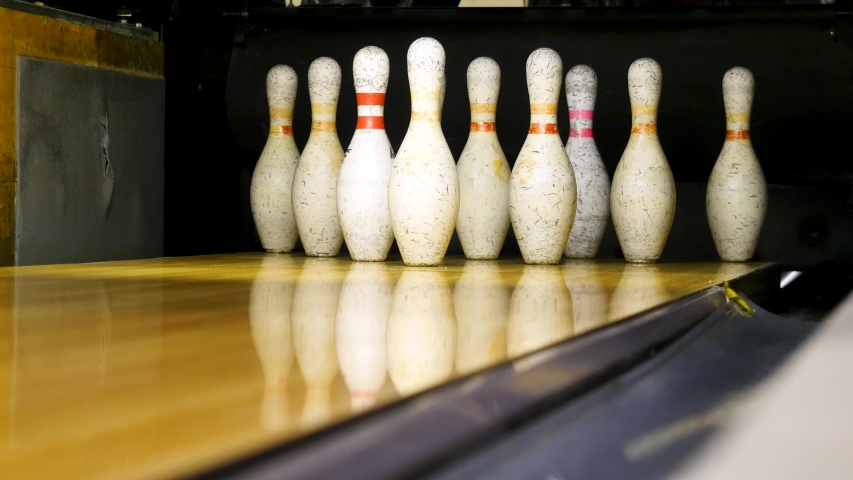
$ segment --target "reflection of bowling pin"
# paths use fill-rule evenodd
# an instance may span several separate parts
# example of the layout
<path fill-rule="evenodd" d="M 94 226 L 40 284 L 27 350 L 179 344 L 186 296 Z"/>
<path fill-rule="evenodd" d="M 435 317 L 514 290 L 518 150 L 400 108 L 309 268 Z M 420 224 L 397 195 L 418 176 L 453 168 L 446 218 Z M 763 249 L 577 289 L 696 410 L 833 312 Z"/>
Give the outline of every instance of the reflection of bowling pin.
<path fill-rule="evenodd" d="M 412 113 L 408 130 L 393 163 L 389 192 L 389 201 L 393 230 L 404 262 L 408 265 L 437 266 L 443 259 L 455 227 L 459 206 L 459 185 L 455 162 L 442 132 L 440 123 L 445 81 L 445 53 L 440 43 L 433 39 L 425 37 L 415 41 L 407 51 L 408 73 L 412 102 Z"/>
<path fill-rule="evenodd" d="M 560 266 L 533 266 L 527 265 L 512 292 L 507 332 L 508 355 L 513 358 L 564 340 L 572 336 L 574 332 L 571 297 L 561 274 Z"/>
<path fill-rule="evenodd" d="M 628 78 L 629 95 L 632 108 L 632 129 L 628 144 L 614 173 L 611 191 L 611 212 L 617 236 L 625 258 L 628 262 L 643 263 L 654 262 L 661 256 L 674 218 L 676 199 L 674 180 L 657 135 L 656 121 L 662 83 L 662 70 L 657 62 L 649 58 L 643 58 L 633 62 L 629 69 Z"/>
<path fill-rule="evenodd" d="M 471 114 L 471 128 L 468 139 L 457 165 L 460 189 L 460 202 L 457 231 L 465 256 L 470 259 L 497 259 L 509 228 L 508 202 L 510 169 L 497 137 L 495 126 L 495 116 L 500 84 L 500 68 L 494 60 L 481 56 L 470 63 L 467 73 L 467 80 Z"/>
<path fill-rule="evenodd" d="M 312 112 L 312 123 L 311 132 L 296 169 L 293 182 L 293 205 L 299 237 L 308 256 L 333 256 L 339 253 L 343 240 L 337 208 L 337 196 L 336 192 L 339 169 L 343 158 L 343 151 L 337 135 L 336 124 L 336 111 L 340 91 L 341 73 L 339 65 L 332 58 L 320 57 L 309 66 L 308 81 Z"/>
<path fill-rule="evenodd" d="M 253 173 L 250 190 L 251 206 L 255 224 L 264 249 L 270 252 L 290 252 L 294 247 L 298 237 L 291 199 L 293 177 L 300 155 L 293 138 L 292 129 L 292 118 L 297 86 L 297 75 L 290 66 L 278 65 L 269 71 L 266 82 L 270 119 L 270 127 L 269 136 Z"/>
<path fill-rule="evenodd" d="M 563 276 L 567 287 L 571 295 L 574 318 L 574 334 L 578 335 L 600 327 L 606 324 L 609 304 L 609 292 L 602 280 L 603 273 L 596 262 L 589 260 L 568 260 L 562 267 Z"/>
<path fill-rule="evenodd" d="M 457 373 L 465 374 L 491 366 L 506 358 L 506 326 L 509 309 L 509 291 L 500 277 L 499 265 L 496 261 L 468 260 L 464 265 L 462 273 L 453 290 L 453 299 L 458 327 L 456 362 Z"/>
<path fill-rule="evenodd" d="M 311 427 L 325 420 L 329 414 L 329 390 L 338 370 L 335 348 L 335 320 L 343 273 L 340 267 L 340 262 L 332 258 L 315 258 L 306 260 L 294 290 L 291 315 L 293 338 L 297 361 L 305 381 L 307 390 L 305 404 L 303 408 L 302 423 L 303 427 Z"/>
<path fill-rule="evenodd" d="M 723 92 L 727 124 L 726 139 L 722 150 L 712 171 L 706 193 L 706 211 L 715 245 L 721 259 L 725 261 L 748 261 L 754 254 L 765 215 L 767 200 L 766 181 L 750 140 L 749 122 L 754 92 L 754 77 L 748 69 L 741 67 L 733 67 L 723 77 Z"/>
<path fill-rule="evenodd" d="M 382 263 L 353 263 L 344 281 L 338 304 L 335 333 L 337 357 L 347 386 L 350 391 L 352 408 L 355 411 L 366 409 L 374 404 L 378 393 L 385 382 L 386 372 L 386 325 L 390 311 L 393 288 L 393 282 Z"/>
<path fill-rule="evenodd" d="M 337 202 L 342 231 L 350 254 L 354 260 L 367 261 L 384 261 L 393 242 L 393 235 L 388 203 L 389 182 L 393 157 L 393 151 L 384 127 L 384 110 L 385 94 L 389 79 L 389 60 L 387 55 L 380 47 L 364 47 L 356 53 L 353 63 L 353 73 L 358 109 L 358 120 L 355 132 L 347 150 L 340 172 L 337 189 Z"/>
<path fill-rule="evenodd" d="M 293 282 L 286 277 L 286 270 L 293 267 L 295 263 L 294 259 L 288 255 L 269 255 L 263 258 L 259 271 L 252 284 L 249 302 L 249 312 L 252 335 L 261 363 L 265 379 L 265 388 L 263 402 L 261 408 L 261 423 L 267 430 L 280 430 L 287 426 L 288 419 L 287 384 L 292 365 L 294 353 L 291 338 L 291 304 L 294 288 Z"/>
<path fill-rule="evenodd" d="M 387 351 L 388 371 L 397 390 L 404 396 L 412 394 L 438 384 L 448 378 L 452 371 L 456 341 L 456 324 L 450 290 L 440 272 L 418 269 L 405 269 L 395 288 L 387 330 Z"/>
<path fill-rule="evenodd" d="M 660 305 L 670 300 L 671 297 L 664 284 L 663 279 L 658 267 L 651 265 L 636 265 L 630 264 L 625 266 L 622 276 L 611 297 L 608 321 L 611 322 L 621 320 L 633 315 Z"/>
<path fill-rule="evenodd" d="M 570 70 L 566 77 L 566 94 L 569 108 L 570 132 L 566 147 L 575 176 L 577 185 L 577 211 L 568 242 L 565 249 L 565 256 L 571 258 L 594 258 L 601 242 L 610 216 L 610 179 L 593 137 L 592 120 L 597 91 L 597 78 L 593 69 L 585 65 L 577 65 Z"/>
<path fill-rule="evenodd" d="M 529 133 L 522 147 L 512 171 L 510 183 L 510 218 L 524 261 L 529 264 L 557 264 L 561 259 L 572 228 L 576 205 L 576 185 L 573 170 L 559 135 L 556 122 L 557 105 L 562 77 L 562 63 L 558 54 L 551 49 L 541 48 L 533 52 L 527 60 L 527 82 L 530 100 L 531 121 Z"/>

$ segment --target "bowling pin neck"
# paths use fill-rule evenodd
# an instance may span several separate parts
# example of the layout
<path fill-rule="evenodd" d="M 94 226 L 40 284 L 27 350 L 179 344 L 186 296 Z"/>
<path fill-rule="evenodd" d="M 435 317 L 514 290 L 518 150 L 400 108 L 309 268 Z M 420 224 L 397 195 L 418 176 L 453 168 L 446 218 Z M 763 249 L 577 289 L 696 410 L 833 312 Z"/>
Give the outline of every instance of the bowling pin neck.
<path fill-rule="evenodd" d="M 754 94 L 754 77 L 748 69 L 741 67 L 734 67 L 725 74 L 723 80 L 723 94 L 726 113 L 726 123 L 727 129 L 726 140 L 749 141 L 750 116 Z"/>
<path fill-rule="evenodd" d="M 324 132 L 336 132 L 336 104 L 312 103 L 312 118 L 311 133 Z"/>
<path fill-rule="evenodd" d="M 358 117 L 356 128 L 357 130 L 364 129 L 384 129 L 384 112 L 385 92 L 360 92 L 356 94 Z"/>
<path fill-rule="evenodd" d="M 569 109 L 570 128 L 569 137 L 572 138 L 593 138 L 593 110 L 589 109 Z"/>
<path fill-rule="evenodd" d="M 471 115 L 471 133 L 489 133 L 494 134 L 496 131 L 495 117 L 496 118 L 496 103 L 470 103 Z"/>
<path fill-rule="evenodd" d="M 442 93 L 440 89 L 429 91 L 422 90 L 418 91 L 412 90 L 412 109 L 410 126 L 440 126 L 441 116 Z"/>
<path fill-rule="evenodd" d="M 529 134 L 557 134 L 557 103 L 530 103 L 531 118 Z"/>
<path fill-rule="evenodd" d="M 656 121 L 657 117 L 657 104 L 632 104 L 632 126 L 631 135 L 657 135 Z"/>
<path fill-rule="evenodd" d="M 270 137 L 277 137 L 292 136 L 292 109 L 286 108 L 270 108 L 269 114 L 270 116 L 270 128 L 269 133 Z"/>
<path fill-rule="evenodd" d="M 317 59 L 310 65 L 308 75 L 309 91 L 312 113 L 312 133 L 323 131 L 336 131 L 336 110 L 340 92 L 341 78 L 341 70 L 336 61 L 327 57 L 322 57 Z"/>

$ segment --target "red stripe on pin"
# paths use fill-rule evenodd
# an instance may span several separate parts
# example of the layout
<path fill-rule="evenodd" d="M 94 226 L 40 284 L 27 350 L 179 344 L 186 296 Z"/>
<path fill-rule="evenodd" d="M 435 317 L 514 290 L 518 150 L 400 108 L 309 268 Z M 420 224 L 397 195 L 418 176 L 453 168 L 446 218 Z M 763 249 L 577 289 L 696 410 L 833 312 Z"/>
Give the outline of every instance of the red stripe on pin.
<path fill-rule="evenodd" d="M 726 140 L 750 140 L 750 130 L 726 130 Z"/>
<path fill-rule="evenodd" d="M 530 125 L 529 134 L 558 134 L 557 126 L 555 123 L 531 123 Z"/>
<path fill-rule="evenodd" d="M 384 129 L 384 117 L 380 116 L 358 116 L 357 124 L 355 129 Z"/>
<path fill-rule="evenodd" d="M 570 129 L 569 138 L 593 138 L 593 129 L 589 128 L 581 128 L 579 129 L 575 128 Z"/>
<path fill-rule="evenodd" d="M 360 106 L 383 106 L 385 102 L 386 93 L 356 93 L 357 105 Z"/>
<path fill-rule="evenodd" d="M 569 116 L 570 120 L 578 119 L 581 120 L 593 120 L 593 110 L 569 110 Z"/>
<path fill-rule="evenodd" d="M 496 132 L 496 127 L 495 122 L 470 122 L 470 132 Z"/>

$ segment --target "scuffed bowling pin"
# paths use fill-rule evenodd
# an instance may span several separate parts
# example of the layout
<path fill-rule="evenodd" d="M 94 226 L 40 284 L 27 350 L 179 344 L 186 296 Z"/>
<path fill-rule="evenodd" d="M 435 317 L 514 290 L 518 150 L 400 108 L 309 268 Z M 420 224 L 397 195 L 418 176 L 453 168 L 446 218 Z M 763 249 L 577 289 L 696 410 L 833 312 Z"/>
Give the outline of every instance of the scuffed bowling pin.
<path fill-rule="evenodd" d="M 723 261 L 747 261 L 753 257 L 765 215 L 767 202 L 767 190 L 764 174 L 753 149 L 750 138 L 749 124 L 754 92 L 754 77 L 748 69 L 741 67 L 733 67 L 723 77 L 723 92 L 727 126 L 725 143 L 711 174 L 706 193 L 706 208 L 708 220 L 717 251 Z"/>
<path fill-rule="evenodd" d="M 566 75 L 566 94 L 569 108 L 570 130 L 566 148 L 575 176 L 577 187 L 577 209 L 569 239 L 565 249 L 565 256 L 569 258 L 595 258 L 610 216 L 610 179 L 595 142 L 592 129 L 594 107 L 597 93 L 597 77 L 593 69 L 585 65 L 576 65 Z"/>
<path fill-rule="evenodd" d="M 388 203 L 389 183 L 394 154 L 384 127 L 384 105 L 389 76 L 389 58 L 381 48 L 371 46 L 360 49 L 355 56 L 353 63 L 353 73 L 358 109 L 358 119 L 355 132 L 343 160 L 337 186 L 337 202 L 342 232 L 350 255 L 356 261 L 384 261 L 394 240 Z"/>
<path fill-rule="evenodd" d="M 337 187 L 338 175 L 343 157 L 343 151 L 337 135 L 336 124 L 336 112 L 341 82 L 341 70 L 336 61 L 327 57 L 320 57 L 309 66 L 308 79 L 312 113 L 312 124 L 310 136 L 298 163 L 293 182 L 293 205 L 299 237 L 308 256 L 336 256 L 340 250 L 343 240 L 337 208 Z"/>
<path fill-rule="evenodd" d="M 388 372 L 396 388 L 401 395 L 406 396 L 439 384 L 449 377 L 453 369 L 457 330 L 450 289 L 441 273 L 425 269 L 406 269 L 402 274 L 395 288 L 387 329 L 387 352 Z"/>
<path fill-rule="evenodd" d="M 529 264 L 557 264 L 561 259 L 571 231 L 576 207 L 576 185 L 573 170 L 559 135 L 556 122 L 557 106 L 562 78 L 562 61 L 555 51 L 541 47 L 529 56 L 526 66 L 527 82 L 530 100 L 531 122 L 528 135 L 522 147 L 511 174 L 509 204 L 511 221 L 524 261 Z"/>
<path fill-rule="evenodd" d="M 266 81 L 270 120 L 270 129 L 268 139 L 254 170 L 250 188 L 250 198 L 253 217 L 263 248 L 269 252 L 283 253 L 292 251 L 298 238 L 291 197 L 294 174 L 300 155 L 293 138 L 292 127 L 292 119 L 297 87 L 297 75 L 291 67 L 284 65 L 277 65 L 269 71 Z"/>
<path fill-rule="evenodd" d="M 676 199 L 674 179 L 657 135 L 656 119 L 662 84 L 662 69 L 654 59 L 643 58 L 631 63 L 628 74 L 628 86 L 632 112 L 632 129 L 628 144 L 614 174 L 611 191 L 611 212 L 617 236 L 625 258 L 628 262 L 647 263 L 656 261 L 662 254 L 674 218 Z"/>
<path fill-rule="evenodd" d="M 501 277 L 498 261 L 467 260 L 464 265 L 462 273 L 453 290 L 453 300 L 458 326 L 456 361 L 456 369 L 459 374 L 466 374 L 489 367 L 505 359 L 506 355 L 506 330 L 509 305 L 510 292 Z"/>
<path fill-rule="evenodd" d="M 471 114 L 470 134 L 457 165 L 460 190 L 460 205 L 456 228 L 465 256 L 469 259 L 497 259 L 509 227 L 509 187 L 510 169 L 497 137 L 495 126 L 496 105 L 500 86 L 500 68 L 494 60 L 481 56 L 470 63 L 467 72 L 467 81 Z"/>
<path fill-rule="evenodd" d="M 385 381 L 386 373 L 386 327 L 391 305 L 394 284 L 387 271 L 384 263 L 353 263 L 343 283 L 339 300 L 336 318 L 335 340 L 337 356 L 343 376 L 351 395 L 351 406 L 353 411 L 363 410 L 373 405 Z"/>
<path fill-rule="evenodd" d="M 409 82 L 412 101 L 412 113 L 408 130 L 393 163 L 389 192 L 389 203 L 394 235 L 406 265 L 423 266 L 434 266 L 440 264 L 443 259 L 455 227 L 459 208 L 459 184 L 454 160 L 441 129 L 441 110 L 443 102 L 445 79 L 445 53 L 440 43 L 432 38 L 425 37 L 417 40 L 410 46 L 407 57 Z"/>

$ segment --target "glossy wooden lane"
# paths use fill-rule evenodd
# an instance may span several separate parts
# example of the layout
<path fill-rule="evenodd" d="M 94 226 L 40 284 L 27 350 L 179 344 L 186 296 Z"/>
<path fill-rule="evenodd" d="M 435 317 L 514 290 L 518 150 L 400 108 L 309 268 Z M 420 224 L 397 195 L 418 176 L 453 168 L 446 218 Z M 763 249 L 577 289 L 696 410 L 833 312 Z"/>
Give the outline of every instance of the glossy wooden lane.
<path fill-rule="evenodd" d="M 168 477 L 201 471 L 467 374 L 564 340 L 758 268 L 756 264 L 683 264 L 627 265 L 621 262 L 565 261 L 559 266 L 525 266 L 519 261 L 468 261 L 450 258 L 437 268 L 408 268 L 400 262 L 364 263 L 286 255 L 245 254 L 59 266 L 0 268 L 0 433 L 0 469 L 6 478 L 137 478 Z"/>

